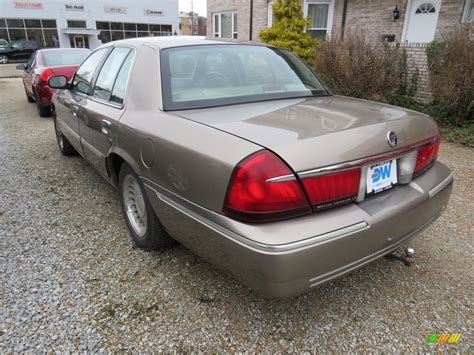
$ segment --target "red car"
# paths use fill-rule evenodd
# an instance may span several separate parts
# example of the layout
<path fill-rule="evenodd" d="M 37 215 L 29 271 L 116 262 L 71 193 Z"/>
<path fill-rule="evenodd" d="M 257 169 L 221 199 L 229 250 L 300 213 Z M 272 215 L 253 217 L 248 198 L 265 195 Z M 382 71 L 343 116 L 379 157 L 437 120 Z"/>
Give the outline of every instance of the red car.
<path fill-rule="evenodd" d="M 20 64 L 16 68 L 24 70 L 23 80 L 26 96 L 28 102 L 36 102 L 38 112 L 41 117 L 46 117 L 51 115 L 51 101 L 53 90 L 48 85 L 48 80 L 51 75 L 63 75 L 71 79 L 79 65 L 90 54 L 90 50 L 86 49 L 66 48 L 68 49 L 56 48 L 54 49 L 40 49 L 31 54 L 28 60 L 27 64 Z"/>

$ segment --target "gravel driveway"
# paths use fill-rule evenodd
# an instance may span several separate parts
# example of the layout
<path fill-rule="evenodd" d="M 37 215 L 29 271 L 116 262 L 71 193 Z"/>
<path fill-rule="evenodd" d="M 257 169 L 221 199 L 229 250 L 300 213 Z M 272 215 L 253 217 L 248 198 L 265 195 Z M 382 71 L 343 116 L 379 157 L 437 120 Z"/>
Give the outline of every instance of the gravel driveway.
<path fill-rule="evenodd" d="M 411 267 L 383 259 L 301 296 L 285 300 L 265 300 L 230 277 L 178 246 L 158 252 L 145 252 L 133 246 L 122 217 L 117 193 L 80 157 L 62 158 L 56 147 L 52 119 L 38 117 L 34 104 L 27 104 L 20 79 L 0 79 L 0 233 L 1 249 L 0 352 L 13 351 L 151 350 L 256 351 L 311 351 L 323 349 L 337 351 L 473 351 L 473 290 L 474 150 L 450 144 L 442 145 L 440 160 L 454 170 L 456 181 L 451 201 L 445 214 L 411 244 L 418 250 Z M 425 344 L 428 333 L 462 333 L 460 344 Z"/>

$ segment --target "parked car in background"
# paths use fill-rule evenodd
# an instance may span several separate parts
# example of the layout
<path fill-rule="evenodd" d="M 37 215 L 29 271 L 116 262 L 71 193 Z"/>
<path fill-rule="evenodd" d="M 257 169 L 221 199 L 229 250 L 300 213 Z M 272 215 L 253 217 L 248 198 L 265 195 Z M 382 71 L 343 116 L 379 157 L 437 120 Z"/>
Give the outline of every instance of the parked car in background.
<path fill-rule="evenodd" d="M 9 44 L 9 42 L 8 41 L 4 39 L 0 39 L 0 48 L 4 48 L 8 46 Z"/>
<path fill-rule="evenodd" d="M 379 103 L 332 95 L 304 62 L 288 50 L 262 45 L 221 42 L 199 38 L 155 37 L 111 42 L 94 51 L 77 70 L 71 82 L 64 76 L 52 76 L 48 83 L 55 88 L 52 107 L 59 150 L 65 155 L 79 153 L 93 165 L 102 176 L 118 188 L 123 212 L 130 234 L 138 246 L 149 249 L 162 247 L 172 242 L 171 236 L 202 257 L 227 270 L 244 283 L 266 296 L 283 297 L 297 294 L 356 269 L 397 249 L 439 217 L 446 207 L 451 194 L 453 177 L 449 168 L 436 161 L 441 134 L 434 119 L 410 110 Z"/>
<path fill-rule="evenodd" d="M 18 65 L 16 68 L 24 70 L 23 81 L 26 97 L 29 102 L 36 102 L 38 112 L 41 117 L 46 117 L 51 115 L 51 110 L 50 108 L 53 89 L 48 86 L 48 80 L 51 75 L 63 75 L 70 79 L 73 75 L 78 66 L 89 54 L 91 50 L 85 49 L 77 49 L 73 48 L 63 49 L 55 49 L 44 49 L 38 50 L 31 54 L 27 63 Z"/>
<path fill-rule="evenodd" d="M 0 45 L 0 64 L 6 64 L 13 60 L 25 60 L 29 58 L 34 51 L 38 49 L 37 43 L 33 41 L 13 41 L 4 47 Z"/>

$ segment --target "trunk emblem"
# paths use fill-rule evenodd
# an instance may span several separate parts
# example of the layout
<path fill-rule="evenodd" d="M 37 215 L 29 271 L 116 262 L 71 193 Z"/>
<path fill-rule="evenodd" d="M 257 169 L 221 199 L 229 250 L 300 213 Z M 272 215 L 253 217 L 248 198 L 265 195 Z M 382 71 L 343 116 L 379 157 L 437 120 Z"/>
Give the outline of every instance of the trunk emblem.
<path fill-rule="evenodd" d="M 387 139 L 388 143 L 391 147 L 395 147 L 396 146 L 398 142 L 398 138 L 395 132 L 393 131 L 389 131 L 387 134 Z"/>

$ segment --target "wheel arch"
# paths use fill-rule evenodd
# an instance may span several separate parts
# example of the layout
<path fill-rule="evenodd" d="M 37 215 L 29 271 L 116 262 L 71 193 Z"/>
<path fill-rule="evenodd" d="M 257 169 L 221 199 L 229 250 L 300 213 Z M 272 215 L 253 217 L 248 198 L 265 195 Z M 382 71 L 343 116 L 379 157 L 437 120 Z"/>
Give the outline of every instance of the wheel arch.
<path fill-rule="evenodd" d="M 140 169 L 138 164 L 134 161 L 132 157 L 123 150 L 117 147 L 112 147 L 109 151 L 107 156 L 106 161 L 107 170 L 113 184 L 118 188 L 120 169 L 123 163 L 127 163 L 140 177 Z"/>

